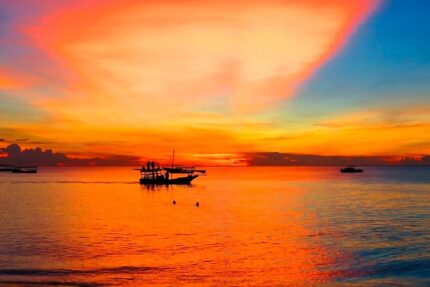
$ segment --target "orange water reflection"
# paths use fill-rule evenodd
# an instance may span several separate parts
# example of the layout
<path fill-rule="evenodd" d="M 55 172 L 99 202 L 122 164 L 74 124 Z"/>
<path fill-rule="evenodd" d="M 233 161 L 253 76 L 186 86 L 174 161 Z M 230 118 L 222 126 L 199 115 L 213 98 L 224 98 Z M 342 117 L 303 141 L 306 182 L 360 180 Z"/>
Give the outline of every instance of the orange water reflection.
<path fill-rule="evenodd" d="M 2 257 L 1 264 L 8 260 L 6 267 L 49 270 L 66 269 L 72 272 L 56 275 L 55 280 L 63 282 L 95 282 L 118 285 L 171 285 L 177 283 L 214 286 L 227 285 L 253 285 L 314 286 L 328 282 L 336 275 L 326 269 L 339 259 L 348 260 L 347 256 L 335 250 L 330 250 L 321 243 L 315 226 L 318 219 L 315 214 L 306 204 L 309 190 L 288 183 L 295 180 L 319 181 L 312 169 L 305 173 L 295 169 L 288 171 L 270 168 L 215 168 L 209 169 L 208 176 L 197 179 L 192 187 L 176 186 L 148 189 L 135 183 L 137 174 L 128 168 L 68 168 L 61 170 L 46 170 L 33 178 L 27 177 L 29 183 L 14 184 L 6 182 L 2 184 L 2 228 L 10 237 L 1 239 L 15 242 L 7 247 L 14 252 L 8 257 Z M 53 280 L 48 271 L 47 275 L 27 276 L 26 280 L 34 281 Z M 198 200 L 200 207 L 194 205 Z"/>

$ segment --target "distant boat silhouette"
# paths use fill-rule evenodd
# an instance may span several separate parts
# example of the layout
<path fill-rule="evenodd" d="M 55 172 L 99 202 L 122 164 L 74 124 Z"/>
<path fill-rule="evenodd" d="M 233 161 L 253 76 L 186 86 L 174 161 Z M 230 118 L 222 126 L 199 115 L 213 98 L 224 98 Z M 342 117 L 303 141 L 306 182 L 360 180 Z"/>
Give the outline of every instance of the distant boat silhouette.
<path fill-rule="evenodd" d="M 340 172 L 343 173 L 360 173 L 364 171 L 361 169 L 356 168 L 353 166 L 348 166 L 348 167 L 340 169 Z"/>
<path fill-rule="evenodd" d="M 36 166 L 20 166 L 18 167 L 14 167 L 12 171 L 14 173 L 37 173 L 38 167 Z"/>
<path fill-rule="evenodd" d="M 195 167 L 177 166 L 173 166 L 175 151 L 173 153 L 171 167 L 160 167 L 159 164 L 152 161 L 148 161 L 146 167 L 144 166 L 139 169 L 135 169 L 140 171 L 141 175 L 139 180 L 140 184 L 153 185 L 185 184 L 189 184 L 196 178 L 200 176 L 197 173 L 205 174 L 207 170 L 196 169 Z M 174 174 L 186 174 L 186 176 L 178 177 L 174 177 Z"/>
<path fill-rule="evenodd" d="M 38 169 L 38 167 L 36 166 L 21 166 L 21 163 L 19 157 L 17 157 L 18 166 L 15 166 L 12 170 L 13 173 L 37 173 Z"/>
<path fill-rule="evenodd" d="M 11 165 L 0 165 L 0 172 L 12 172 L 15 167 Z"/>
<path fill-rule="evenodd" d="M 20 166 L 4 165 L 0 165 L 0 172 L 4 172 L 21 173 L 37 173 L 38 166 Z"/>

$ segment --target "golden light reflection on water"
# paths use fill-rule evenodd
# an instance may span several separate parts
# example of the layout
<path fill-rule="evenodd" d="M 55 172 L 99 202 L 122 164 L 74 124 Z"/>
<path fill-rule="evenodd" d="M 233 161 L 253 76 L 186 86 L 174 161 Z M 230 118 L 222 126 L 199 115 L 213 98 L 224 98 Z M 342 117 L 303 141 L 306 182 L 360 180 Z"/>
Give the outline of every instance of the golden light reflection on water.
<path fill-rule="evenodd" d="M 335 172 L 317 169 L 243 168 L 209 168 L 209 176 L 198 178 L 192 186 L 175 186 L 149 189 L 136 183 L 138 174 L 128 168 L 67 168 L 63 169 L 47 169 L 34 176 L 12 178 L 1 175 L 0 181 L 1 225 L 0 248 L 0 269 L 28 270 L 26 274 L 0 273 L 0 281 L 65 282 L 98 283 L 120 285 L 169 285 L 180 283 L 199 285 L 248 285 L 317 286 L 344 277 L 353 264 L 350 249 L 364 242 L 347 240 L 355 230 L 344 229 L 357 226 L 352 219 L 342 216 L 350 212 L 365 212 L 359 205 L 364 204 L 368 211 L 375 210 L 381 195 L 370 198 L 359 194 L 367 191 L 353 190 L 350 182 L 326 185 L 339 175 Z M 350 199 L 333 196 L 332 191 L 342 195 L 346 186 L 350 191 Z M 349 224 L 337 225 L 332 222 L 343 220 L 350 220 Z M 366 219 L 366 214 L 357 214 L 358 219 Z M 59 268 L 69 272 L 58 273 Z M 360 228 L 367 228 L 363 222 Z M 336 242 L 336 238 L 345 242 Z"/>

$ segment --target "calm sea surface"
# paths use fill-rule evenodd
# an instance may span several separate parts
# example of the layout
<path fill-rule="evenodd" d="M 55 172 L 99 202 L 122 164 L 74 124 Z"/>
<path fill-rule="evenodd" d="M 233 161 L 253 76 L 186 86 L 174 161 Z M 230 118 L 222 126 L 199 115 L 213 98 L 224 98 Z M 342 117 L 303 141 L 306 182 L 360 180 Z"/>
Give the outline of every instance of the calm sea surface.
<path fill-rule="evenodd" d="M 174 186 L 149 189 L 137 183 L 138 174 L 130 168 L 41 168 L 39 174 L 20 174 L 0 173 L 0 285 L 15 286 L 107 286 L 181 286 L 185 285 L 198 286 L 430 286 L 430 168 L 367 168 L 363 174 L 340 174 L 337 168 L 301 168 L 283 167 L 257 168 L 210 168 L 207 176 L 198 178 L 192 186 Z"/>

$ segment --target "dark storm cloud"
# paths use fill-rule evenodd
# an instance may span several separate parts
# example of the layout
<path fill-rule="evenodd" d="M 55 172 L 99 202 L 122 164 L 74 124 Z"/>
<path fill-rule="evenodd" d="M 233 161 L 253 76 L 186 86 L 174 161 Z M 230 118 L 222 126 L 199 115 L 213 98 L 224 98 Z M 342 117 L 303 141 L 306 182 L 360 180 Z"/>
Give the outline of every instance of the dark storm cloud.
<path fill-rule="evenodd" d="M 248 164 L 252 166 L 342 166 L 353 165 L 368 166 L 393 165 L 430 165 L 430 156 L 426 155 L 420 159 L 406 158 L 393 162 L 393 156 L 331 156 L 321 155 L 299 154 L 272 152 L 257 152 L 255 153 L 248 153 L 244 155 L 248 158 Z"/>
<path fill-rule="evenodd" d="M 421 158 L 422 159 L 410 158 L 405 158 L 400 161 L 400 164 L 403 165 L 430 165 L 430 155 L 426 155 Z"/>
<path fill-rule="evenodd" d="M 39 147 L 22 150 L 18 144 L 11 144 L 0 149 L 0 153 L 7 155 L 0 158 L 0 164 L 6 164 L 15 165 L 19 164 L 24 165 L 51 166 L 85 166 L 89 165 L 94 166 L 110 166 L 131 165 L 135 166 L 140 165 L 139 157 L 122 155 L 107 155 L 103 157 L 98 157 L 82 159 L 78 158 L 72 158 L 63 153 L 53 152 L 51 149 L 43 150 Z"/>

